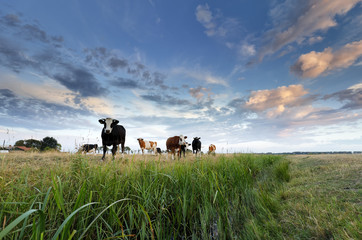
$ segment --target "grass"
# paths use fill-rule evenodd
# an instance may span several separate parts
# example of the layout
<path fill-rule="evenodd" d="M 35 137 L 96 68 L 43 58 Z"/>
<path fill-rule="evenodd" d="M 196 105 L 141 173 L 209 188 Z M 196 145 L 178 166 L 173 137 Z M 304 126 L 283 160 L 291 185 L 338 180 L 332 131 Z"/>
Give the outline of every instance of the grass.
<path fill-rule="evenodd" d="M 286 157 L 267 155 L 245 154 L 237 154 L 195 157 L 189 155 L 186 159 L 176 160 L 167 160 L 163 157 L 130 155 L 112 161 L 100 162 L 100 156 L 59 153 L 32 153 L 14 154 L 0 154 L 0 239 L 358 239 L 361 234 L 361 155 L 332 155 L 290 156 Z"/>
<path fill-rule="evenodd" d="M 4 155 L 1 160 L 0 181 L 1 208 L 0 213 L 1 227 L 0 238 L 9 239 L 129 239 L 225 239 L 235 238 L 254 239 L 277 238 L 282 237 L 276 216 L 279 206 L 277 194 L 284 180 L 285 163 L 282 158 L 275 156 L 241 155 L 219 156 L 206 156 L 196 159 L 190 155 L 187 160 L 173 161 L 151 156 L 129 156 L 114 161 L 100 162 L 99 156 L 62 154 L 49 155 L 37 153 L 26 155 Z"/>
<path fill-rule="evenodd" d="M 292 179 L 286 186 L 285 191 L 282 195 L 283 201 L 283 210 L 280 215 L 280 222 L 282 223 L 284 235 L 292 239 L 360 239 L 362 235 L 362 216 L 361 218 L 362 194 L 361 182 L 362 176 L 362 155 L 299 155 L 299 156 L 289 156 Z"/>

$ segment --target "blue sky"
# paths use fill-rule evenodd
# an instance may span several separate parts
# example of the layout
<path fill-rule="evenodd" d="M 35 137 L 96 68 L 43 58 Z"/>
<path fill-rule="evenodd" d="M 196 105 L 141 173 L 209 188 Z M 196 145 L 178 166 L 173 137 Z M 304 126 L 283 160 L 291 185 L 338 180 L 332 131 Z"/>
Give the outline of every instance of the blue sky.
<path fill-rule="evenodd" d="M 153 140 L 164 150 L 167 137 L 182 134 L 188 136 L 190 141 L 197 136 L 201 138 L 205 153 L 209 144 L 215 144 L 218 152 L 265 152 L 362 150 L 362 0 L 250 1 L 61 1 L 0 1 L 0 141 L 8 145 L 20 139 L 55 137 L 66 152 L 83 143 L 101 143 L 99 118 L 110 117 L 118 119 L 127 130 L 126 145 L 138 150 L 137 137 Z"/>

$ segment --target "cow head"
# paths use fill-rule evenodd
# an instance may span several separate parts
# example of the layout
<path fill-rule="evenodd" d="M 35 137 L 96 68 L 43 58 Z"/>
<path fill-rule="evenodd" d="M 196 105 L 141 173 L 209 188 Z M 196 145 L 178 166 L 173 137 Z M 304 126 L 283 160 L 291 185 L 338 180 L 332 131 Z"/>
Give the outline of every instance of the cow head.
<path fill-rule="evenodd" d="M 113 127 L 119 123 L 119 121 L 115 119 L 109 118 L 105 118 L 107 119 L 99 119 L 99 123 L 104 125 L 104 133 L 109 134 L 112 132 Z"/>
<path fill-rule="evenodd" d="M 186 136 L 180 135 L 179 138 L 179 145 L 181 146 L 182 145 L 186 145 L 186 141 L 184 140 L 188 137 Z"/>

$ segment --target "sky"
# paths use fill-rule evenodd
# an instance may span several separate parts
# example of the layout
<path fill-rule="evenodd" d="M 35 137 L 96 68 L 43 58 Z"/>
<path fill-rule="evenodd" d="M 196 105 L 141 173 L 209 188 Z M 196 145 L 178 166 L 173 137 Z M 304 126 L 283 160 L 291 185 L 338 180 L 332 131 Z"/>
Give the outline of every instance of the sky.
<path fill-rule="evenodd" d="M 218 153 L 239 153 L 317 151 L 362 151 L 362 0 L 230 0 L 226 1 L 110 0 L 65 1 L 29 0 L 10 1 L 0 0 L 0 145 L 12 145 L 18 140 L 31 138 L 40 140 L 47 136 L 54 137 L 62 146 L 62 151 L 72 151 L 81 144 L 89 143 L 101 145 L 101 129 L 98 119 L 109 117 L 117 119 L 126 129 L 126 145 L 135 150 L 139 149 L 137 138 L 156 141 L 161 149 L 165 150 L 166 138 L 177 135 L 186 135 L 191 144 L 193 137 L 201 137 L 202 151 L 207 152 L 209 144 L 215 144 Z"/>

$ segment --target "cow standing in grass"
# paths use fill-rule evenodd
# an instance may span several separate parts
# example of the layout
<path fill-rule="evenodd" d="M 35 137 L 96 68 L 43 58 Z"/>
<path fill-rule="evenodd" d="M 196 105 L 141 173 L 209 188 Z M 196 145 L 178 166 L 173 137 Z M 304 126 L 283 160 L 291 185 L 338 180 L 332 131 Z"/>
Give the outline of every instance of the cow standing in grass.
<path fill-rule="evenodd" d="M 193 154 L 197 155 L 196 156 L 197 158 L 198 152 L 201 158 L 201 140 L 200 142 L 201 137 L 194 137 L 194 139 L 192 143 L 192 146 Z"/>
<path fill-rule="evenodd" d="M 171 153 L 171 154 L 173 160 L 176 153 L 177 152 L 179 156 L 180 159 L 181 155 L 181 146 L 185 146 L 186 145 L 186 141 L 184 140 L 188 137 L 187 136 L 179 135 L 181 136 L 176 136 L 168 138 L 166 142 L 166 146 L 168 154 Z"/>
<path fill-rule="evenodd" d="M 207 153 L 211 154 L 215 154 L 216 148 L 217 147 L 213 144 L 210 144 L 209 147 L 209 152 Z"/>
<path fill-rule="evenodd" d="M 101 133 L 103 148 L 103 153 L 102 160 L 104 160 L 106 152 L 107 152 L 107 146 L 113 146 L 112 151 L 112 155 L 113 159 L 114 159 L 116 152 L 118 148 L 119 144 L 121 144 L 122 154 L 123 157 L 125 143 L 126 131 L 124 127 L 120 125 L 116 125 L 120 122 L 118 120 L 110 118 L 102 118 L 104 119 L 99 119 L 99 123 L 104 125 L 104 126 Z"/>
<path fill-rule="evenodd" d="M 153 154 L 156 154 L 157 152 L 157 142 L 149 141 L 142 139 L 144 138 L 139 138 L 136 140 L 138 140 L 140 147 L 142 151 L 142 154 L 144 154 L 144 150 L 146 149 L 147 150 L 152 150 Z"/>
<path fill-rule="evenodd" d="M 96 144 L 85 144 L 83 145 L 82 146 L 82 153 L 87 153 L 93 150 L 94 150 L 94 152 L 95 154 L 98 148 L 98 145 Z"/>

